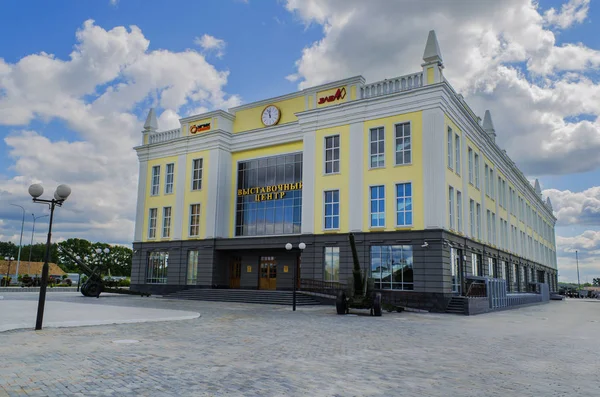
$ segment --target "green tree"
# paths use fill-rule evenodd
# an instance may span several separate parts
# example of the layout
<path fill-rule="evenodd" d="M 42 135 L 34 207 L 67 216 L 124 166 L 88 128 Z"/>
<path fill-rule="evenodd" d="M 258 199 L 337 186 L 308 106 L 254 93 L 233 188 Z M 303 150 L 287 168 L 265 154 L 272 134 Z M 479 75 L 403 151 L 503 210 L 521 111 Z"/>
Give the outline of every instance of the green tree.
<path fill-rule="evenodd" d="M 68 249 L 72 252 L 77 256 L 83 258 L 86 256 L 91 257 L 93 245 L 87 240 L 83 239 L 72 238 L 57 244 L 60 246 Z M 80 271 L 78 265 L 66 255 L 59 255 L 59 264 L 65 272 L 75 273 Z"/>

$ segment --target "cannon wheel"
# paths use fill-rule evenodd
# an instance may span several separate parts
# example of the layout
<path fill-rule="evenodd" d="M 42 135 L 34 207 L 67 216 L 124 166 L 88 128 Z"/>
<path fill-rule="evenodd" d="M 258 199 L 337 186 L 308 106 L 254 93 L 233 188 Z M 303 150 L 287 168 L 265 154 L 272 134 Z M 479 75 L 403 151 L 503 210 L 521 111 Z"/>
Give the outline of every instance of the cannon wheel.
<path fill-rule="evenodd" d="M 382 298 L 381 293 L 376 293 L 373 302 L 373 315 L 376 316 L 382 316 Z"/>
<path fill-rule="evenodd" d="M 338 294 L 336 301 L 336 310 L 338 315 L 343 315 L 347 313 L 347 307 L 346 296 L 344 292 L 340 291 Z"/>
<path fill-rule="evenodd" d="M 90 297 L 95 297 L 99 295 L 102 291 L 102 287 L 99 283 L 95 282 L 91 282 L 87 287 L 84 295 Z"/>

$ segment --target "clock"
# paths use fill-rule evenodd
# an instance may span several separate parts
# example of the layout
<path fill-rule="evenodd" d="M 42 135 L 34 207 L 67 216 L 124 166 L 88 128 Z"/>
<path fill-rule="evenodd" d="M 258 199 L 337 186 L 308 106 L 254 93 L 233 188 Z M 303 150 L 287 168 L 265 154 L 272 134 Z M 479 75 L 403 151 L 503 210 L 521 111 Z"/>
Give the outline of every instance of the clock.
<path fill-rule="evenodd" d="M 261 118 L 262 121 L 265 126 L 271 126 L 277 124 L 279 121 L 281 116 L 281 112 L 279 108 L 277 106 L 273 105 L 269 105 L 264 109 L 262 113 Z"/>

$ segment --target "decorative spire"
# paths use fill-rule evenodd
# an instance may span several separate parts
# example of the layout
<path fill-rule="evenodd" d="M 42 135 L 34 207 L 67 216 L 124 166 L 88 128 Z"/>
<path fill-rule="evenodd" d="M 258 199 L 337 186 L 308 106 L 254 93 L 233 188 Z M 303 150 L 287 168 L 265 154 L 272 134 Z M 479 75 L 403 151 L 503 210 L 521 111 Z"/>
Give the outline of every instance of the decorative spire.
<path fill-rule="evenodd" d="M 441 65 L 443 61 L 442 62 L 441 52 L 438 43 L 436 35 L 434 30 L 430 30 L 429 33 L 424 52 L 423 57 L 423 61 L 426 63 L 430 63 L 439 62 Z"/>
<path fill-rule="evenodd" d="M 496 134 L 495 133 L 495 129 L 492 120 L 491 114 L 489 110 L 486 110 L 485 112 L 483 124 L 483 128 L 484 130 L 490 138 L 495 141 Z"/>
<path fill-rule="evenodd" d="M 546 200 L 546 204 L 551 210 L 553 209 L 551 201 L 549 197 L 548 196 Z"/>
<path fill-rule="evenodd" d="M 537 195 L 538 194 L 541 198 L 542 194 L 541 187 L 538 179 L 536 177 L 534 185 L 534 189 Z"/>
<path fill-rule="evenodd" d="M 144 126 L 144 132 L 148 132 L 157 131 L 158 129 L 158 124 L 154 108 L 151 108 L 146 119 Z"/>

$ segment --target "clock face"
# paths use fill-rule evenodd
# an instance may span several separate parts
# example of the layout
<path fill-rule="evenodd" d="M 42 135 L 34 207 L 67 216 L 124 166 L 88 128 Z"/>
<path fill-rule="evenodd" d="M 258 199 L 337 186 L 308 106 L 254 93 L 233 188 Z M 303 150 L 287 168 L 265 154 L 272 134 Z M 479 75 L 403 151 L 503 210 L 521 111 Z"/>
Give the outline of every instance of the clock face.
<path fill-rule="evenodd" d="M 279 122 L 281 114 L 280 110 L 274 105 L 268 105 L 263 111 L 261 117 L 262 121 L 265 126 L 271 126 L 276 124 Z"/>

